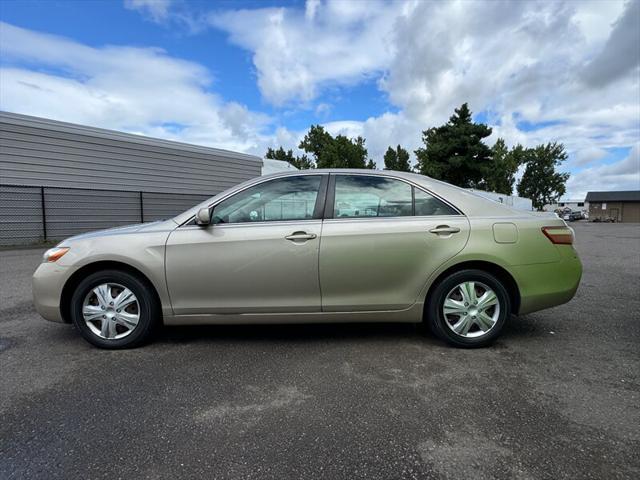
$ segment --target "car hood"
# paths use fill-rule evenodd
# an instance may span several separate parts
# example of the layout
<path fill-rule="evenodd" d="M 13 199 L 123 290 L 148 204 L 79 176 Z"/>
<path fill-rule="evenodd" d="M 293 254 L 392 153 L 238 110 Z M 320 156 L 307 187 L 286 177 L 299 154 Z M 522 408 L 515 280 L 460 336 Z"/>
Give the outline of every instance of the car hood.
<path fill-rule="evenodd" d="M 146 232 L 154 232 L 164 230 L 173 230 L 177 225 L 175 221 L 169 219 L 145 223 L 122 226 L 112 228 L 89 232 L 70 237 L 61 242 L 60 245 L 65 245 L 79 241 L 95 238 Z"/>

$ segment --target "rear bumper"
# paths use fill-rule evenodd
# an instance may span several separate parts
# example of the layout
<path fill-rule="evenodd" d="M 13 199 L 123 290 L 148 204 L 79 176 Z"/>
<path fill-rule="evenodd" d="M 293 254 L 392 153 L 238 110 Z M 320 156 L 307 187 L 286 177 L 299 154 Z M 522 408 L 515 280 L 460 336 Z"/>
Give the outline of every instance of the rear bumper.
<path fill-rule="evenodd" d="M 575 249 L 571 246 L 558 246 L 562 257 L 559 262 L 518 266 L 513 268 L 513 273 L 520 290 L 520 306 L 518 314 L 526 314 L 566 303 L 573 298 L 578 288 L 582 273 L 582 265 Z"/>
<path fill-rule="evenodd" d="M 60 307 L 61 301 L 61 295 L 66 277 L 67 269 L 54 263 L 42 263 L 37 269 L 33 276 L 32 281 L 33 300 L 36 311 L 46 320 L 63 323 L 65 321 L 62 316 Z"/>

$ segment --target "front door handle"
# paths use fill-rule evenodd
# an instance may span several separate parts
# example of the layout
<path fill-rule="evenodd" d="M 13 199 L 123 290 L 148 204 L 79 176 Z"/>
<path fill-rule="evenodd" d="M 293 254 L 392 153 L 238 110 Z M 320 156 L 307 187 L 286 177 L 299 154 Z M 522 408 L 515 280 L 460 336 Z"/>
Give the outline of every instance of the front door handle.
<path fill-rule="evenodd" d="M 297 241 L 304 241 L 314 239 L 318 236 L 317 235 L 312 233 L 307 233 L 303 231 L 298 231 L 284 237 L 287 240 L 296 242 Z"/>
<path fill-rule="evenodd" d="M 430 230 L 429 231 L 429 232 L 434 234 L 441 235 L 449 235 L 460 232 L 460 228 L 456 227 L 451 227 L 447 225 L 440 225 Z"/>

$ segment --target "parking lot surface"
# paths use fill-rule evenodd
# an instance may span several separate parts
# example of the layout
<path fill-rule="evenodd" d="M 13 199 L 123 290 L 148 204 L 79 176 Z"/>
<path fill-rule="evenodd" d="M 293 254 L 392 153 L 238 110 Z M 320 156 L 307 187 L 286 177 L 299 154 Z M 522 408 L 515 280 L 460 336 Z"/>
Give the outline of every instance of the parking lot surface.
<path fill-rule="evenodd" d="M 42 250 L 5 250 L 0 253 L 0 477 L 57 479 L 122 478 L 348 478 L 550 478 L 640 478 L 640 224 L 590 224 L 576 222 L 577 247 L 584 264 L 584 276 L 576 296 L 569 304 L 512 320 L 495 346 L 478 350 L 452 349 L 411 325 L 319 325 L 175 327 L 164 329 L 152 345 L 129 351 L 103 351 L 89 346 L 70 326 L 43 321 L 32 308 L 30 278 L 41 257 Z"/>

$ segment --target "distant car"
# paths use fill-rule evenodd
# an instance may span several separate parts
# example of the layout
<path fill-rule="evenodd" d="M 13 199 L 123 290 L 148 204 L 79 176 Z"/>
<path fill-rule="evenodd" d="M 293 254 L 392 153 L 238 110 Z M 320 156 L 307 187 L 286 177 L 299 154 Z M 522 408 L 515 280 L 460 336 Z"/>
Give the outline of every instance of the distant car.
<path fill-rule="evenodd" d="M 576 211 L 571 211 L 573 212 L 568 212 L 564 213 L 563 217 L 563 220 L 572 222 L 578 220 L 582 220 L 583 216 L 582 212 Z"/>
<path fill-rule="evenodd" d="M 364 170 L 312 170 L 281 173 L 254 179 L 220 194 L 170 220 L 100 231 L 69 238 L 46 252 L 32 280 L 36 310 L 48 320 L 74 323 L 83 338 L 101 348 L 124 348 L 142 344 L 158 324 L 212 324 L 350 322 L 426 322 L 436 334 L 454 346 L 469 347 L 485 346 L 497 337 L 511 314 L 524 314 L 565 303 L 574 296 L 581 276 L 581 264 L 573 245 L 574 231 L 554 215 L 517 211 L 454 186 L 415 174 Z"/>

